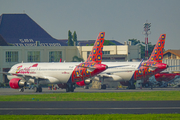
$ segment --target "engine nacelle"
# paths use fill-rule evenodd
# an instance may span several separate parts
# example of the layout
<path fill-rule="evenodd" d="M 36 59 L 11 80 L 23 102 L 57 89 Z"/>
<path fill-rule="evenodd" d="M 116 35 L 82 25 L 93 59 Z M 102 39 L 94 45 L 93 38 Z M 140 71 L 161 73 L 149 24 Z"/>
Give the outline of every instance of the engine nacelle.
<path fill-rule="evenodd" d="M 11 88 L 15 89 L 19 89 L 25 86 L 26 86 L 27 83 L 20 80 L 22 79 L 19 78 L 14 78 L 10 80 L 9 84 Z"/>
<path fill-rule="evenodd" d="M 80 86 L 85 86 L 90 84 L 91 82 L 92 84 L 92 80 L 88 79 L 78 82 L 75 83 Z"/>

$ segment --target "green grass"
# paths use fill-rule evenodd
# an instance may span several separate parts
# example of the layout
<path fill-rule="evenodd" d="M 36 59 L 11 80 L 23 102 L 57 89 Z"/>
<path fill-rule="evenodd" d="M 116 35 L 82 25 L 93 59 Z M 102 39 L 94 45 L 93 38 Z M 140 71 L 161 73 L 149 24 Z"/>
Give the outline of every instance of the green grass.
<path fill-rule="evenodd" d="M 26 95 L 0 95 L 0 101 L 151 101 L 170 100 L 180 100 L 180 91 L 153 91 L 149 92 L 124 92 L 106 93 L 60 93 L 44 94 Z"/>
<path fill-rule="evenodd" d="M 56 119 L 61 120 L 67 119 L 70 120 L 128 120 L 126 119 L 131 120 L 179 120 L 180 116 L 180 114 L 101 114 L 97 114 L 95 115 L 0 115 L 0 119 L 5 120 L 21 120 L 19 119 L 28 120 L 58 120 Z"/>

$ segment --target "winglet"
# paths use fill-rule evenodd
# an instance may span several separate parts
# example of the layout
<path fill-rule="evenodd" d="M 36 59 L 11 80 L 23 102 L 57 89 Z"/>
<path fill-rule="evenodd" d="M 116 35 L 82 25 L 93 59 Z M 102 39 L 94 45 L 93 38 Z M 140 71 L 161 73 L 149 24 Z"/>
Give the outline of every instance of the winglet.
<path fill-rule="evenodd" d="M 101 63 L 102 59 L 102 54 L 104 53 L 102 53 L 104 41 L 105 36 L 105 32 L 100 32 L 96 40 L 92 50 L 87 60 L 86 61 L 86 62 L 90 62 L 95 61 L 93 62 Z"/>
<path fill-rule="evenodd" d="M 138 70 L 142 65 L 143 59 L 142 59 L 138 67 Z"/>

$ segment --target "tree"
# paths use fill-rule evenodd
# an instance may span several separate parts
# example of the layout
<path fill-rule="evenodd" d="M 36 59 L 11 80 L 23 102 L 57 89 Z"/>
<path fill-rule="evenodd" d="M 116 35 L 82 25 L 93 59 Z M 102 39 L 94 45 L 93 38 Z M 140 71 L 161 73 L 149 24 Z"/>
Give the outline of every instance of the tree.
<path fill-rule="evenodd" d="M 72 62 L 80 62 L 85 61 L 83 59 L 76 56 L 74 56 Z"/>
<path fill-rule="evenodd" d="M 110 45 L 116 45 L 116 44 L 108 40 L 104 40 L 104 44 L 105 46 Z"/>
<path fill-rule="evenodd" d="M 72 39 L 72 33 L 69 29 L 68 34 L 68 46 L 73 46 L 74 45 Z"/>
<path fill-rule="evenodd" d="M 76 31 L 74 31 L 73 36 L 74 47 L 75 46 L 77 46 L 77 36 Z"/>
<path fill-rule="evenodd" d="M 135 39 L 133 38 L 134 39 L 130 39 L 127 41 L 131 41 L 131 45 L 135 45 L 141 42 L 140 41 L 140 40 Z"/>

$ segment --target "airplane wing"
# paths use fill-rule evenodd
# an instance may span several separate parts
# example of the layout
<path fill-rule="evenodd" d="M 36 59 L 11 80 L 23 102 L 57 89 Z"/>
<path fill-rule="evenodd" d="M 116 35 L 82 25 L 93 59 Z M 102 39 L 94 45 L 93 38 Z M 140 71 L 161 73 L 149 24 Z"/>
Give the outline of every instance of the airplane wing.
<path fill-rule="evenodd" d="M 97 68 L 95 67 L 89 67 L 83 66 L 79 66 L 77 67 L 87 68 L 87 71 L 91 72 L 95 70 Z M 108 67 L 108 69 L 120 67 L 128 66 L 130 65 L 121 65 L 119 66 L 114 66 Z"/>
<path fill-rule="evenodd" d="M 150 70 L 154 70 L 159 67 L 151 66 L 144 65 L 142 66 L 149 67 Z M 176 65 L 172 66 L 168 66 L 167 68 L 174 67 L 180 67 L 180 65 Z M 171 72 L 173 72 L 172 70 Z M 174 71 L 175 71 L 175 70 L 174 69 Z"/>
<path fill-rule="evenodd" d="M 180 72 L 180 70 L 165 70 L 159 73 L 169 73 L 176 72 Z"/>
<path fill-rule="evenodd" d="M 101 73 L 105 75 L 106 73 L 108 75 L 113 73 L 126 72 L 130 72 L 135 71 L 140 69 L 138 68 L 140 68 L 143 61 L 143 59 L 142 59 L 137 69 L 133 69 L 125 70 L 116 71 L 106 72 L 107 71 Z M 119 67 L 130 66 L 128 65 L 122 65 L 120 66 L 116 66 L 108 67 L 108 69 Z"/>
<path fill-rule="evenodd" d="M 106 74 L 109 75 L 113 73 L 128 72 L 130 72 L 138 70 L 139 69 L 131 69 L 127 70 L 123 70 L 117 71 L 112 71 L 106 72 L 106 71 L 99 74 L 104 74 L 102 75 Z"/>
<path fill-rule="evenodd" d="M 114 73 L 126 72 L 130 72 L 135 71 L 140 69 L 138 68 L 140 68 L 143 61 L 143 59 L 142 59 L 138 67 L 135 69 L 134 68 L 126 70 L 121 70 L 109 71 L 105 72 L 107 71 L 105 71 L 97 75 L 97 77 L 110 78 L 122 79 L 120 78 L 122 77 L 115 75 L 112 74 Z M 116 66 L 108 67 L 108 69 L 119 67 L 130 66 L 128 65 L 122 65 L 120 66 Z"/>
<path fill-rule="evenodd" d="M 142 66 L 149 67 L 149 70 L 153 70 L 152 71 L 156 69 L 157 68 L 159 67 L 151 66 L 144 65 Z"/>

